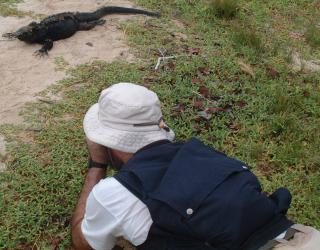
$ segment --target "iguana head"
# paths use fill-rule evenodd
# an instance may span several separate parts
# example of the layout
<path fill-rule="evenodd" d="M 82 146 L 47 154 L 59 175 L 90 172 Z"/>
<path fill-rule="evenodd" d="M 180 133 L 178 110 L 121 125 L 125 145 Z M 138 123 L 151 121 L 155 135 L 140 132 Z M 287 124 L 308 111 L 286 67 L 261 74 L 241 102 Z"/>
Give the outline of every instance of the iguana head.
<path fill-rule="evenodd" d="M 38 25 L 36 22 L 32 22 L 26 26 L 24 26 L 19 29 L 15 32 L 16 34 L 16 36 L 19 40 L 30 43 L 34 42 L 34 41 L 37 37 L 37 36 L 39 29 Z"/>
<path fill-rule="evenodd" d="M 3 35 L 3 37 L 12 38 L 16 38 L 20 40 L 28 43 L 32 43 L 37 39 L 39 30 L 39 26 L 36 22 L 32 22 L 26 26 L 24 26 L 19 29 L 15 32 L 11 33 L 7 33 Z"/>

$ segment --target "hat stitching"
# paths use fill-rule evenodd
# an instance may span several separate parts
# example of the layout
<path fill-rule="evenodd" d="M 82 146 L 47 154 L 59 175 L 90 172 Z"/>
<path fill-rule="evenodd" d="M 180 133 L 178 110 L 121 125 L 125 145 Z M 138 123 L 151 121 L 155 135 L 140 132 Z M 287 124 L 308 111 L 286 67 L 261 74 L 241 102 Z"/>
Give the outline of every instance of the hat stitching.
<path fill-rule="evenodd" d="M 146 105 L 135 106 L 133 105 L 127 105 L 120 102 L 116 100 L 112 100 L 110 97 L 109 101 L 110 100 L 114 103 L 124 106 L 128 107 L 137 108 L 148 107 L 152 106 L 152 104 Z M 156 101 L 159 102 L 159 100 Z M 100 106 L 100 101 L 99 104 Z"/>

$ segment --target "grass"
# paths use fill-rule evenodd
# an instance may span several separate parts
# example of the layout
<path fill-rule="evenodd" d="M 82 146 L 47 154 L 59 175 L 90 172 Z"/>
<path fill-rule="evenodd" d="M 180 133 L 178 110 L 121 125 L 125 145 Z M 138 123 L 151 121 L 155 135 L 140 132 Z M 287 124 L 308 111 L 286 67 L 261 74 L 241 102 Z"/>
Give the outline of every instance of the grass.
<path fill-rule="evenodd" d="M 17 10 L 14 6 L 14 4 L 21 2 L 21 0 L 0 0 L 0 15 L 3 16 L 13 16 L 22 17 L 27 14 L 28 13 L 26 13 L 22 11 Z"/>
<path fill-rule="evenodd" d="M 63 100 L 52 103 L 29 104 L 25 116 L 33 129 L 26 130 L 20 127 L 1 126 L 0 130 L 9 140 L 9 155 L 7 160 L 10 170 L 0 175 L 1 194 L 0 199 L 0 249 L 70 249 L 69 222 L 85 173 L 87 156 L 82 129 L 82 118 L 88 107 L 97 101 L 100 91 L 111 84 L 123 81 L 138 82 L 157 92 L 162 102 L 163 112 L 168 124 L 174 129 L 179 140 L 185 140 L 193 136 L 199 137 L 208 144 L 248 163 L 259 177 L 265 190 L 271 192 L 282 185 L 288 187 L 293 195 L 293 202 L 288 215 L 297 222 L 320 227 L 320 187 L 319 167 L 320 129 L 320 74 L 304 74 L 291 72 L 288 48 L 296 48 L 307 55 L 309 46 L 303 39 L 291 39 L 290 34 L 298 23 L 307 25 L 310 15 L 319 15 L 319 11 L 305 1 L 294 3 L 285 0 L 255 1 L 239 1 L 238 13 L 233 19 L 221 18 L 217 16 L 208 17 L 206 1 L 177 0 L 173 1 L 139 0 L 138 4 L 146 9 L 161 10 L 164 16 L 160 19 L 149 19 L 145 22 L 135 19 L 120 25 L 133 52 L 138 58 L 135 63 L 117 61 L 110 64 L 97 62 L 72 69 L 69 77 L 50 90 L 63 95 Z M 177 57 L 162 64 L 159 72 L 153 69 L 160 54 L 159 48 L 167 55 Z M 199 117 L 199 111 L 211 107 L 213 117 L 208 121 Z M 241 69 L 239 59 L 254 73 L 254 77 Z M 61 70 L 67 66 L 61 58 L 56 63 Z M 314 48 L 312 56 L 319 56 L 318 49 Z M 291 13 L 295 13 L 300 17 L 298 22 Z"/>
<path fill-rule="evenodd" d="M 307 28 L 305 35 L 307 42 L 313 47 L 319 47 L 320 45 L 320 29 L 317 25 L 313 24 Z"/>
<path fill-rule="evenodd" d="M 258 51 L 262 50 L 262 40 L 258 34 L 257 31 L 254 30 L 254 28 L 243 27 L 236 25 L 234 28 L 233 40 L 237 47 L 237 48 L 242 49 L 240 48 L 246 47 L 254 49 Z"/>
<path fill-rule="evenodd" d="M 230 19 L 235 17 L 237 13 L 239 7 L 238 2 L 237 0 L 208 0 L 207 4 L 208 12 L 209 15 L 215 15 L 221 18 L 225 18 Z"/>

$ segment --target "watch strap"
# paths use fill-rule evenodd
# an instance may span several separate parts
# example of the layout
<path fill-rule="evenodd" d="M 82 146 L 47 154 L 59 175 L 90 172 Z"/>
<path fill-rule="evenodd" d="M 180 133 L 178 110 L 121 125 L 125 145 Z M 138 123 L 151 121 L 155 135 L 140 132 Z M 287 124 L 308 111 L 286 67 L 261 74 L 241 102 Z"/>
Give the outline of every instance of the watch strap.
<path fill-rule="evenodd" d="M 92 160 L 91 157 L 90 157 L 88 161 L 88 168 L 96 168 L 107 169 L 109 165 L 108 163 L 99 163 Z"/>

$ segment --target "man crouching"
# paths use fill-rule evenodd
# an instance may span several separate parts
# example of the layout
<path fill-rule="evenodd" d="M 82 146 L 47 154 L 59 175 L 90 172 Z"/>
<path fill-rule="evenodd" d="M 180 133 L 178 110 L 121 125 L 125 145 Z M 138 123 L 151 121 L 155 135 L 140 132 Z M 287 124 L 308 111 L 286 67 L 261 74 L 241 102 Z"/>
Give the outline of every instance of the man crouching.
<path fill-rule="evenodd" d="M 320 249 L 320 233 L 313 228 L 295 224 L 287 218 L 286 214 L 291 202 L 290 192 L 284 188 L 278 188 L 270 197 L 262 192 L 260 184 L 256 177 L 245 163 L 229 157 L 194 138 L 184 143 L 174 142 L 174 133 L 164 122 L 158 97 L 155 93 L 141 86 L 129 83 L 118 83 L 102 91 L 98 102 L 89 109 L 84 118 L 84 127 L 90 156 L 88 173 L 72 221 L 72 238 L 75 249 L 98 249 L 109 250 L 113 248 L 118 237 L 124 237 L 140 250 L 207 250 L 306 249 L 313 250 Z M 110 165 L 120 170 L 112 177 L 106 178 L 106 170 Z"/>

